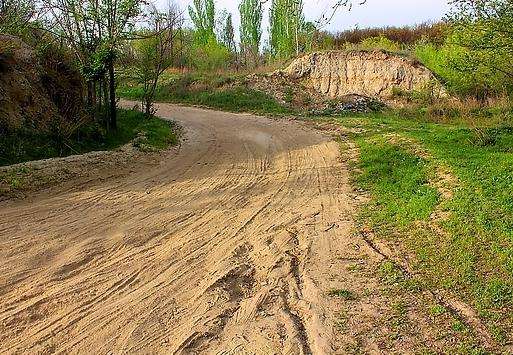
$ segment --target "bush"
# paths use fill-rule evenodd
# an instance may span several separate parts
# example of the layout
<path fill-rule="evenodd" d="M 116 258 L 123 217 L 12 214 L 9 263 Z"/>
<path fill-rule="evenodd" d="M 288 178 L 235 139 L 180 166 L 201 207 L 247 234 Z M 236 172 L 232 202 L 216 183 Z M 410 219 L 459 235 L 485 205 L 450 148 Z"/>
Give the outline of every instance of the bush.
<path fill-rule="evenodd" d="M 360 48 L 366 50 L 383 50 L 391 52 L 398 52 L 402 50 L 402 46 L 398 43 L 390 40 L 383 35 L 376 37 L 371 37 L 364 40 L 357 46 Z"/>
<path fill-rule="evenodd" d="M 415 26 L 397 27 L 372 28 L 347 30 L 339 33 L 334 36 L 334 47 L 340 49 L 345 47 L 346 43 L 358 44 L 370 38 L 383 37 L 393 42 L 399 43 L 403 45 L 412 45 L 423 39 L 433 43 L 443 43 L 445 36 L 447 25 L 441 22 L 442 23 L 426 23 Z"/>
<path fill-rule="evenodd" d="M 227 69 L 232 61 L 233 58 L 231 52 L 223 45 L 218 42 L 215 37 L 209 37 L 207 43 L 195 43 L 191 55 L 190 62 L 193 66 L 195 68 L 201 71 L 212 71 L 222 69 Z"/>
<path fill-rule="evenodd" d="M 445 86 L 451 94 L 463 97 L 467 97 L 471 96 L 481 98 L 485 98 L 493 93 L 498 94 L 503 90 L 493 83 L 496 79 L 496 75 L 481 67 L 471 71 L 461 70 L 460 66 L 464 62 L 470 60 L 468 51 L 464 48 L 454 44 L 449 39 L 441 46 L 437 46 L 431 43 L 423 42 L 416 45 L 414 49 L 414 54 L 418 60 L 436 74 L 443 82 Z"/>

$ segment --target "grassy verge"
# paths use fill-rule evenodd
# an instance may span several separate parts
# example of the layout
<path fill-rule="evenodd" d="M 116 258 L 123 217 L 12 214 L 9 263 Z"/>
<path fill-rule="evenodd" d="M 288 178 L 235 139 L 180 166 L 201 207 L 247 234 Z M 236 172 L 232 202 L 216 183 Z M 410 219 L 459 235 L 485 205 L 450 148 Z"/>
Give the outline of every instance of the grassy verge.
<path fill-rule="evenodd" d="M 414 270 L 420 275 L 427 287 L 445 289 L 462 298 L 473 306 L 487 323 L 490 331 L 500 343 L 512 341 L 513 326 L 513 129 L 507 124 L 492 127 L 476 129 L 464 124 L 441 124 L 425 122 L 421 120 L 405 120 L 394 113 L 356 118 L 338 118 L 338 123 L 353 130 L 352 137 L 360 148 L 359 173 L 355 173 L 354 180 L 358 186 L 370 192 L 372 199 L 361 212 L 360 220 L 379 238 L 400 242 L 415 258 Z"/>
<path fill-rule="evenodd" d="M 236 78 L 228 76 L 224 77 L 216 77 L 197 74 L 187 74 L 185 75 L 167 75 L 161 81 L 158 87 L 156 95 L 156 101 L 200 106 L 232 112 L 249 112 L 257 114 L 276 115 L 285 115 L 293 113 L 293 110 L 282 105 L 269 95 L 263 92 L 251 89 L 244 86 L 236 84 Z M 139 100 L 142 96 L 142 88 L 136 84 L 126 81 L 118 89 L 118 95 L 125 98 L 133 100 Z"/>
<path fill-rule="evenodd" d="M 0 166 L 47 158 L 60 157 L 76 154 L 81 154 L 92 151 L 115 149 L 129 142 L 137 137 L 135 143 L 144 149 L 162 149 L 177 142 L 177 137 L 172 125 L 167 121 L 156 118 L 147 119 L 139 112 L 128 110 L 119 110 L 118 123 L 118 130 L 112 132 L 106 132 L 99 126 L 95 124 L 88 125 L 75 132 L 70 137 L 64 137 L 59 133 L 39 134 L 23 131 L 13 132 L 0 138 Z"/>

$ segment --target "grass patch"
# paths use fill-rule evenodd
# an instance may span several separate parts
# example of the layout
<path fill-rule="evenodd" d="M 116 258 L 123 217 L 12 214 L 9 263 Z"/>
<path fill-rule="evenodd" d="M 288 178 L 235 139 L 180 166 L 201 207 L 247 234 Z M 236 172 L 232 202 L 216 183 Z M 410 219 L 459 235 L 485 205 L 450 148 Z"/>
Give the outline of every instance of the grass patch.
<path fill-rule="evenodd" d="M 452 124 L 428 122 L 421 116 L 405 119 L 396 113 L 385 113 L 352 117 L 341 117 L 336 120 L 346 127 L 355 128 L 352 137 L 360 147 L 360 161 L 356 165 L 362 173 L 355 173 L 354 180 L 358 186 L 370 192 L 372 199 L 362 210 L 360 217 L 362 223 L 371 227 L 378 237 L 398 241 L 415 256 L 415 272 L 421 277 L 423 285 L 450 290 L 476 308 L 500 340 L 504 333 L 513 335 L 513 149 L 513 129 L 503 122 L 494 126 L 476 126 L 460 121 Z M 449 198 L 443 197 L 430 182 L 437 167 L 447 166 L 458 181 Z M 417 143 L 419 150 L 428 152 L 430 158 L 388 138 L 392 135 L 403 137 Z M 384 278 L 392 283 L 400 282 L 401 277 L 395 273 L 392 266 L 386 264 L 381 271 Z M 441 211 L 445 217 L 435 221 L 430 218 L 435 211 Z M 434 222 L 438 228 L 431 228 Z"/>
<path fill-rule="evenodd" d="M 438 194 L 436 190 L 428 185 L 428 167 L 426 161 L 398 146 L 388 143 L 383 137 L 376 137 L 372 139 L 357 139 L 361 152 L 361 159 L 360 168 L 363 172 L 357 178 L 358 184 L 371 192 L 374 197 L 372 205 L 368 207 L 374 227 L 383 234 L 396 226 L 405 227 L 417 220 L 426 219 L 431 213 L 438 201 Z"/>
<path fill-rule="evenodd" d="M 157 118 L 147 118 L 139 112 L 130 110 L 118 110 L 118 130 L 106 132 L 98 124 L 90 124 L 80 128 L 67 138 L 58 132 L 43 134 L 36 133 L 29 131 L 16 131 L 0 137 L 0 166 L 9 165 L 34 160 L 66 156 L 76 154 L 81 154 L 92 151 L 115 149 L 135 139 L 142 149 L 162 149 L 177 143 L 177 135 L 171 123 Z M 14 180 L 9 180 L 9 185 L 15 185 L 21 183 Z"/>
<path fill-rule="evenodd" d="M 357 298 L 354 292 L 344 289 L 332 289 L 334 290 L 330 290 L 328 293 L 329 296 L 341 298 L 345 300 L 356 300 Z"/>
<path fill-rule="evenodd" d="M 17 190 L 22 189 L 25 185 L 25 180 L 24 176 L 30 172 L 29 168 L 23 166 L 18 169 L 3 173 L 0 173 L 0 183 L 5 183 L 9 189 L 13 190 Z"/>
<path fill-rule="evenodd" d="M 229 77 L 218 77 L 214 78 L 210 76 L 189 74 L 187 75 L 165 77 L 160 83 L 156 93 L 156 101 L 177 103 L 181 104 L 201 106 L 231 112 L 249 112 L 258 114 L 277 115 L 282 115 L 293 114 L 293 110 L 279 103 L 271 96 L 263 92 L 251 89 L 241 85 L 230 86 L 235 82 L 235 78 Z M 133 100 L 139 100 L 142 96 L 142 88 L 134 83 L 126 82 L 118 90 L 118 94 L 122 97 Z"/>

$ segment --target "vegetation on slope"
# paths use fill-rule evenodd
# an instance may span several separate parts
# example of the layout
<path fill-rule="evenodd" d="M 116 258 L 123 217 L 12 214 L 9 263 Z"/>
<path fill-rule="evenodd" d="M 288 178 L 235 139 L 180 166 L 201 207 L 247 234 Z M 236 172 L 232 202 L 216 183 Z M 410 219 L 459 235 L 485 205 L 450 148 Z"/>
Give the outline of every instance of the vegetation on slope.
<path fill-rule="evenodd" d="M 0 166 L 13 164 L 27 161 L 57 157 L 61 157 L 93 151 L 115 149 L 139 137 L 137 144 L 143 149 L 163 149 L 178 142 L 176 130 L 170 122 L 155 117 L 149 118 L 137 111 L 127 110 L 118 110 L 119 126 L 116 131 L 111 130 L 107 131 L 99 125 L 88 125 L 74 131 L 72 135 L 65 137 L 57 132 L 39 133 L 29 130 L 19 130 L 0 136 Z"/>
<path fill-rule="evenodd" d="M 408 261 L 414 272 L 428 289 L 445 289 L 467 301 L 487 323 L 497 341 L 505 343 L 511 341 L 513 321 L 513 245 L 512 241 L 513 219 L 513 147 L 513 112 L 499 124 L 487 127 L 485 118 L 476 129 L 474 119 L 469 123 L 429 123 L 423 116 L 407 117 L 395 112 L 354 118 L 339 118 L 335 121 L 352 131 L 351 137 L 359 146 L 360 156 L 354 179 L 356 185 L 370 193 L 371 199 L 362 211 L 360 218 L 363 230 L 371 231 L 377 238 L 401 245 L 406 256 L 398 249 L 395 257 Z"/>
<path fill-rule="evenodd" d="M 236 82 L 238 77 L 230 75 L 218 75 L 214 76 L 200 73 L 190 74 L 168 74 L 162 78 L 157 89 L 155 97 L 157 101 L 193 105 L 233 112 L 248 112 L 260 114 L 275 115 L 291 114 L 293 110 L 281 104 L 268 94 L 261 91 L 252 89 L 242 85 L 230 85 Z M 140 100 L 143 94 L 143 88 L 139 85 L 133 83 L 127 80 L 118 89 L 118 94 L 123 97 L 134 100 Z"/>

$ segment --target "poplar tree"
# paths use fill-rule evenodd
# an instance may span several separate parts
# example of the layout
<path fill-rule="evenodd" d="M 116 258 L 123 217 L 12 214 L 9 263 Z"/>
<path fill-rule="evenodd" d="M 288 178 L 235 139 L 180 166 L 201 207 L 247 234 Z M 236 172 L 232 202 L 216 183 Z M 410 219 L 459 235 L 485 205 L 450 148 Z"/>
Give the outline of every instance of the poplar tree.
<path fill-rule="evenodd" d="M 236 51 L 233 22 L 231 13 L 229 13 L 226 17 L 222 32 L 222 37 L 221 39 L 223 43 L 231 52 L 235 52 Z"/>
<path fill-rule="evenodd" d="M 262 32 L 261 27 L 263 15 L 262 4 L 261 0 L 242 0 L 239 5 L 240 19 L 240 30 L 241 50 L 246 57 L 246 62 L 248 54 L 254 57 L 258 57 Z"/>
<path fill-rule="evenodd" d="M 194 25 L 197 32 L 197 36 L 199 40 L 205 44 L 214 37 L 215 39 L 215 7 L 214 0 L 194 0 L 193 5 L 189 5 L 188 9 L 190 17 Z"/>
<path fill-rule="evenodd" d="M 299 39 L 304 24 L 303 7 L 303 0 L 273 0 L 270 9 L 270 42 L 272 54 L 279 58 L 287 58 L 295 54 L 299 54 L 300 50 Z"/>

